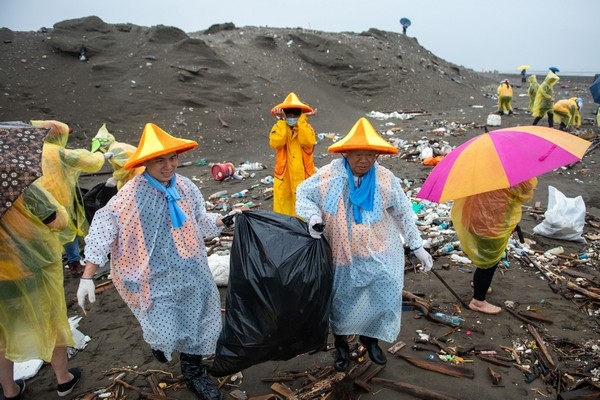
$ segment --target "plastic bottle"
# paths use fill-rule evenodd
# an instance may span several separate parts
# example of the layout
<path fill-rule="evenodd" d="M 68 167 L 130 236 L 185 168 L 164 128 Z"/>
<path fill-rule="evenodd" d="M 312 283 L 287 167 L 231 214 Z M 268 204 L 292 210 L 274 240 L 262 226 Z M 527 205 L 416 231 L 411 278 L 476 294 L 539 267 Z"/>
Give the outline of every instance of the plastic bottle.
<path fill-rule="evenodd" d="M 450 243 L 446 243 L 445 245 L 438 249 L 438 254 L 447 254 L 451 253 L 455 249 L 453 245 Z"/>
<path fill-rule="evenodd" d="M 461 322 L 459 317 L 455 316 L 451 316 L 440 312 L 437 312 L 433 314 L 433 318 L 440 320 L 440 321 L 444 321 L 456 326 L 459 326 Z"/>
<path fill-rule="evenodd" d="M 457 262 L 464 264 L 471 264 L 472 262 L 469 258 L 460 256 L 457 254 L 452 254 L 451 257 L 451 259 Z"/>
<path fill-rule="evenodd" d="M 558 246 L 558 247 L 553 248 L 546 251 L 546 253 L 548 253 L 554 255 L 559 255 L 564 253 L 564 249 L 562 246 Z"/>
<path fill-rule="evenodd" d="M 245 196 L 248 191 L 248 189 L 245 189 L 241 191 L 233 194 L 230 196 L 233 198 L 241 198 Z"/>
<path fill-rule="evenodd" d="M 227 190 L 223 190 L 214 193 L 209 196 L 209 198 L 210 200 L 217 199 L 227 194 Z"/>

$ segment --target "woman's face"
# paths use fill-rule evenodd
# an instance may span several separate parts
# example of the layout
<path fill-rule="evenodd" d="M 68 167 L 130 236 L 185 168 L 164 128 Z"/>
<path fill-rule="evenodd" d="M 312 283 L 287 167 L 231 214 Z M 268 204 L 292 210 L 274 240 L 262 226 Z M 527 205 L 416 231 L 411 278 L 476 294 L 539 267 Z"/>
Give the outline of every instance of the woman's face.
<path fill-rule="evenodd" d="M 377 159 L 378 153 L 373 151 L 363 150 L 357 150 L 355 151 L 351 151 L 346 154 L 346 158 L 349 164 L 354 176 L 360 177 L 367 173 L 368 171 Z"/>
<path fill-rule="evenodd" d="M 161 182 L 166 182 L 170 180 L 174 174 L 178 166 L 178 154 L 175 152 L 171 153 L 154 158 L 147 161 L 144 164 L 149 175 Z"/>

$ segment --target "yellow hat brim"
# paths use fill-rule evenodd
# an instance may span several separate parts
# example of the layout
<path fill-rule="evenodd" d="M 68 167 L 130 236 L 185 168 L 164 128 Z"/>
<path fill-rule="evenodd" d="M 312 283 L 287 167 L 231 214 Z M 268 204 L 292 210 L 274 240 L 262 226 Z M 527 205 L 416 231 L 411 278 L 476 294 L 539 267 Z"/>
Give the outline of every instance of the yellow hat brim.
<path fill-rule="evenodd" d="M 147 123 L 144 128 L 139 144 L 135 152 L 124 166 L 125 169 L 134 169 L 141 166 L 147 161 L 157 157 L 175 152 L 180 154 L 193 149 L 198 146 L 198 143 L 192 140 L 176 138 L 172 136 L 153 123 Z"/>
<path fill-rule="evenodd" d="M 282 103 L 280 103 L 272 108 L 271 112 L 272 111 L 278 108 L 284 109 L 295 108 L 300 108 L 304 112 L 312 112 L 313 108 L 306 104 L 301 101 L 295 93 L 291 92 Z"/>
<path fill-rule="evenodd" d="M 391 144 L 379 134 L 366 118 L 362 117 L 355 124 L 347 135 L 343 138 L 329 147 L 327 152 L 336 153 L 346 153 L 346 152 L 359 150 L 374 151 L 380 154 L 398 154 L 398 149 Z"/>

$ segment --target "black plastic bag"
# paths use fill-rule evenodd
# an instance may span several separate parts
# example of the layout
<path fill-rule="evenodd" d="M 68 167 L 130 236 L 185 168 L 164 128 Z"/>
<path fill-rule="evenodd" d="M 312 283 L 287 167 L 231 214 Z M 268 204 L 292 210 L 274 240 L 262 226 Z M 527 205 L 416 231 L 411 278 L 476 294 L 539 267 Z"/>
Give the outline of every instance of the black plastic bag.
<path fill-rule="evenodd" d="M 325 239 L 314 239 L 308 234 L 307 225 L 299 219 L 285 215 L 267 211 L 246 211 L 235 216 L 235 235 L 231 251 L 229 284 L 226 300 L 226 310 L 224 326 L 219 338 L 211 374 L 215 376 L 223 376 L 235 373 L 256 364 L 272 360 L 287 360 L 303 353 L 322 349 L 326 346 L 333 280 L 333 266 L 330 248 Z"/>
<path fill-rule="evenodd" d="M 96 211 L 105 206 L 108 202 L 117 192 L 117 187 L 110 187 L 106 186 L 104 182 L 103 182 L 96 185 L 89 190 L 85 191 L 85 193 L 82 189 L 83 197 L 83 202 L 86 218 L 90 224 Z"/>

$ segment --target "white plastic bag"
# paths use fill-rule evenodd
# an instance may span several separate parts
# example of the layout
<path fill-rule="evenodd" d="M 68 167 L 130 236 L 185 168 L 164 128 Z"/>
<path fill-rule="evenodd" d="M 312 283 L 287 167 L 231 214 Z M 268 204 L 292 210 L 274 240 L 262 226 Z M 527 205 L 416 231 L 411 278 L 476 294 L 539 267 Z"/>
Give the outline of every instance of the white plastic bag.
<path fill-rule="evenodd" d="M 533 233 L 552 238 L 580 242 L 585 242 L 583 235 L 583 231 L 586 211 L 585 204 L 581 196 L 574 198 L 568 198 L 561 192 L 553 186 L 548 186 L 548 207 L 543 222 L 533 228 Z"/>

